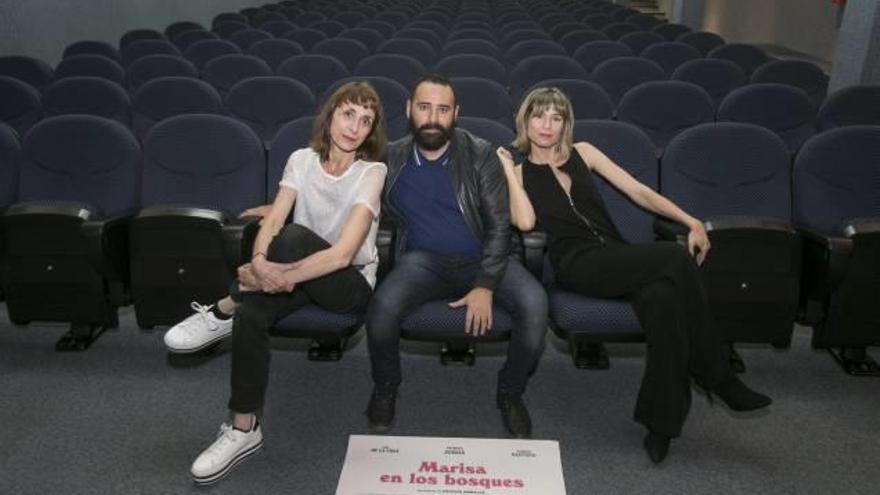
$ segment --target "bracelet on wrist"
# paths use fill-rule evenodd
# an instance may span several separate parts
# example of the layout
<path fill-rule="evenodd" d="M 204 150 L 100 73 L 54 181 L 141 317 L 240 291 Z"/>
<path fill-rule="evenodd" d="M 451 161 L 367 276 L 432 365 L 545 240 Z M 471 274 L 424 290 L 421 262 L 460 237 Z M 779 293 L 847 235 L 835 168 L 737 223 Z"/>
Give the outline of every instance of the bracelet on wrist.
<path fill-rule="evenodd" d="M 265 259 L 266 258 L 266 254 L 262 252 L 257 252 L 253 254 L 251 260 L 254 260 L 258 257 L 256 256 L 261 256 Z"/>

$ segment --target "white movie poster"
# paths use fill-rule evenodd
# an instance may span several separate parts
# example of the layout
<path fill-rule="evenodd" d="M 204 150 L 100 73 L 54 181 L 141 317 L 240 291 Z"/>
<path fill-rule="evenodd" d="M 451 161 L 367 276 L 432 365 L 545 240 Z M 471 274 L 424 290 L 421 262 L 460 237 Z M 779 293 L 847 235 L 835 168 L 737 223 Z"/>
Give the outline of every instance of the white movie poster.
<path fill-rule="evenodd" d="M 336 495 L 422 495 L 426 494 L 499 495 L 566 495 L 565 491 L 558 442 L 541 440 L 511 440 L 468 438 L 445 438 L 351 435 Z"/>

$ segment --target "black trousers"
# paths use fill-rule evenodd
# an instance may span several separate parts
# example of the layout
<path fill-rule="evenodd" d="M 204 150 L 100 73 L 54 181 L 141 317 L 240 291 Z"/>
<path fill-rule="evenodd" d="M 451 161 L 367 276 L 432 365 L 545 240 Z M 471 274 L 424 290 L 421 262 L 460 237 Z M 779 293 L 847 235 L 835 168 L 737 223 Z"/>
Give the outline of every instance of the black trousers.
<path fill-rule="evenodd" d="M 633 418 L 653 431 L 674 437 L 679 436 L 691 404 L 690 375 L 711 386 L 730 378 L 733 373 L 729 364 L 729 347 L 724 344 L 720 331 L 713 322 L 696 263 L 683 246 L 668 241 L 649 244 L 614 244 L 578 253 L 567 260 L 557 276 L 562 287 L 589 296 L 608 298 L 626 298 L 630 300 L 646 336 L 646 366 Z"/>
<path fill-rule="evenodd" d="M 334 312 L 363 312 L 373 291 L 357 268 L 350 266 L 343 269 L 297 285 L 291 293 L 270 294 L 262 292 L 240 292 L 236 282 L 230 295 L 238 304 L 234 318 L 232 339 L 231 392 L 229 407 L 235 413 L 255 413 L 262 408 L 268 379 L 270 357 L 269 332 L 270 327 L 285 316 L 306 305 L 313 304 Z M 269 246 L 267 257 L 271 262 L 295 262 L 330 246 L 325 240 L 307 228 L 295 223 L 285 227 L 275 238 Z"/>

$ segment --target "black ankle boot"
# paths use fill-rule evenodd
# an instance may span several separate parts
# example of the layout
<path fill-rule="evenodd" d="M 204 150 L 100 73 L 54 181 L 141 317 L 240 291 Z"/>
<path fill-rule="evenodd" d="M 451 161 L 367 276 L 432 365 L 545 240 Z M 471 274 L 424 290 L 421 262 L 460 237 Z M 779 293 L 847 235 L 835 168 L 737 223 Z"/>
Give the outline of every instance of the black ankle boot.
<path fill-rule="evenodd" d="M 732 411 L 743 412 L 757 410 L 768 406 L 772 403 L 772 399 L 765 395 L 757 392 L 751 389 L 746 385 L 734 374 L 719 384 L 712 387 L 707 386 L 698 379 L 697 384 L 705 391 L 711 401 L 712 394 L 718 396 Z"/>
<path fill-rule="evenodd" d="M 651 431 L 644 437 L 643 445 L 649 457 L 654 464 L 659 464 L 667 457 L 669 450 L 671 439 L 669 436 Z"/>
<path fill-rule="evenodd" d="M 520 394 L 509 394 L 499 391 L 496 396 L 496 405 L 500 409 L 504 425 L 510 434 L 515 438 L 531 438 L 532 425 L 529 414 Z"/>
<path fill-rule="evenodd" d="M 366 413 L 371 431 L 375 433 L 384 433 L 391 429 L 395 414 L 397 386 L 380 386 L 376 385 L 373 390 Z"/>

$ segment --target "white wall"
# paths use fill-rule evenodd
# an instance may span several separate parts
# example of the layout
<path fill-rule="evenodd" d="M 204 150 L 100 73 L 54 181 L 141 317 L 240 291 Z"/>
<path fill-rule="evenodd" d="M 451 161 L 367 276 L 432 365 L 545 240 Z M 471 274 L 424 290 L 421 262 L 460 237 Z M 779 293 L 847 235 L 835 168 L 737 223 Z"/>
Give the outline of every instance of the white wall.
<path fill-rule="evenodd" d="M 837 7 L 831 4 L 830 0 L 700 0 L 704 3 L 702 29 L 718 33 L 729 41 L 780 45 L 812 56 L 825 61 L 831 61 L 834 55 Z"/>
<path fill-rule="evenodd" d="M 64 47 L 77 40 L 101 40 L 116 44 L 123 33 L 134 28 L 152 28 L 161 31 L 172 22 L 180 20 L 193 20 L 209 27 L 212 16 L 224 11 L 236 11 L 245 7 L 261 5 L 269 1 L 249 0 L 0 0 L 0 55 L 20 54 L 38 57 L 54 66 L 60 59 Z"/>

